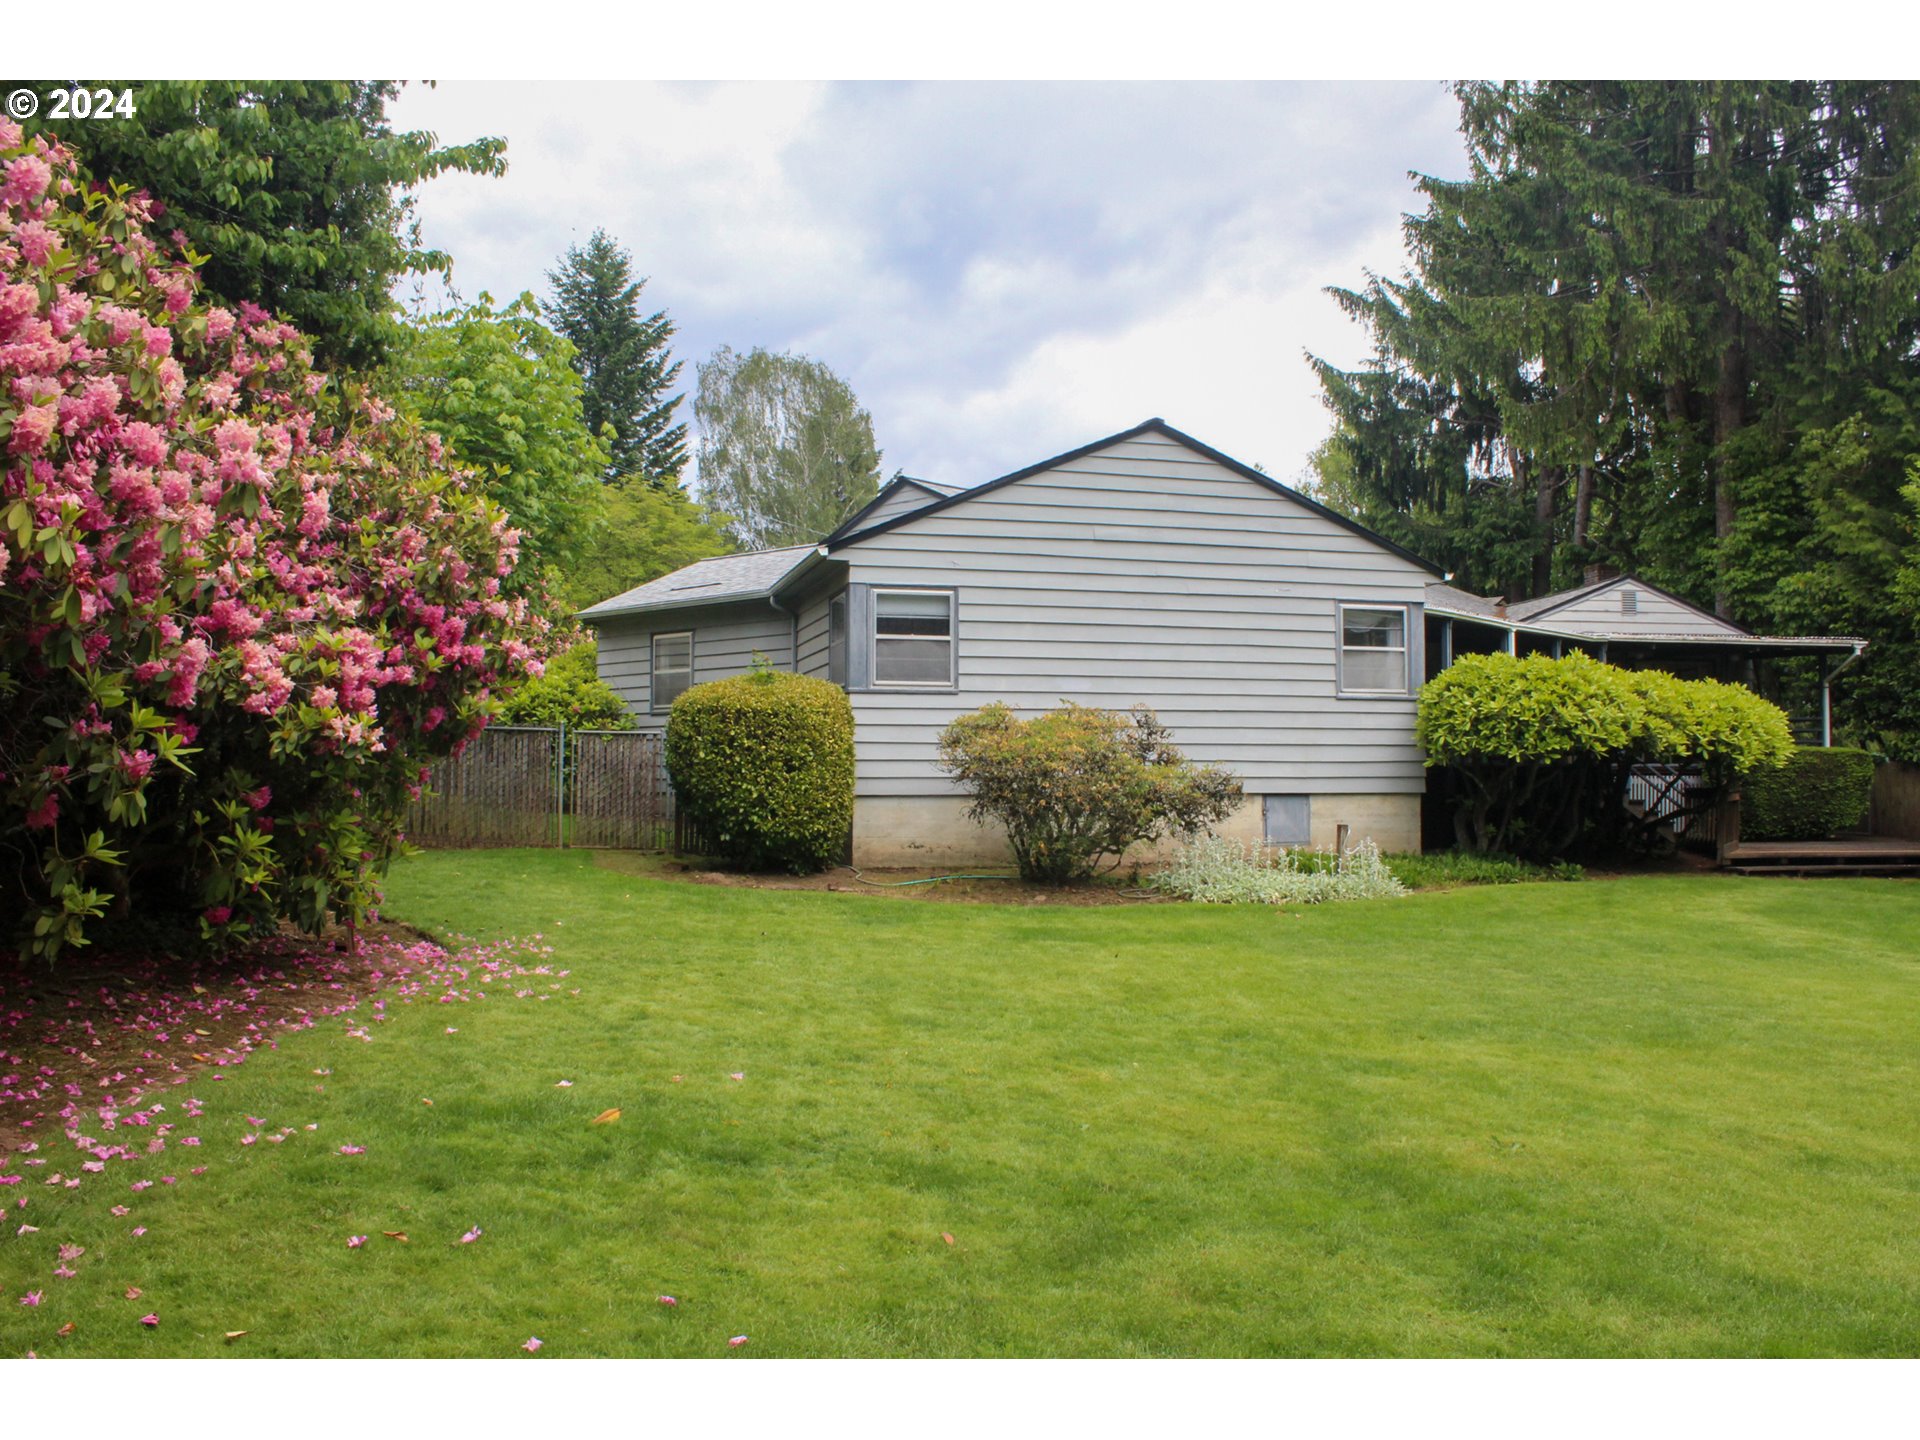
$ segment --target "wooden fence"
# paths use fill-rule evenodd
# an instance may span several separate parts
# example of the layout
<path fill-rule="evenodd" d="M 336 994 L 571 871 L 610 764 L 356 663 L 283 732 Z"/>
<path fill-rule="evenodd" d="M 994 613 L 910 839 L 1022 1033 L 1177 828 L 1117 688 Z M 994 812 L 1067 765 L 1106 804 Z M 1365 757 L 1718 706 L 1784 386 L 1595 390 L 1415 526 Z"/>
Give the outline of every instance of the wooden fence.
<path fill-rule="evenodd" d="M 409 809 L 408 838 L 425 848 L 481 848 L 557 846 L 651 850 L 679 848 L 673 796 L 665 767 L 661 735 L 630 732 L 495 725 L 481 732 L 458 758 L 433 768 L 421 798 Z"/>

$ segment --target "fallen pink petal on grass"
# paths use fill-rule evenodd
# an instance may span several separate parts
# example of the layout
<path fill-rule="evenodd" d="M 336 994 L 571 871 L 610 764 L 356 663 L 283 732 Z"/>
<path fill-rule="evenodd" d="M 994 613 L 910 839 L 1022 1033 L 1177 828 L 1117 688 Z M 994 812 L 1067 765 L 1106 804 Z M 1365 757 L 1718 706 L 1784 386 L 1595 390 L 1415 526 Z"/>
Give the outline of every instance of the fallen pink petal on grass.
<path fill-rule="evenodd" d="M 30 1308 L 39 1306 L 43 1299 L 43 1292 L 39 1291 L 25 1293 L 19 1300 L 19 1304 Z"/>
<path fill-rule="evenodd" d="M 142 1296 L 143 1292 L 140 1288 L 129 1286 L 124 1293 L 124 1298 L 128 1300 L 136 1300 Z"/>
<path fill-rule="evenodd" d="M 130 1213 L 130 1208 L 124 1205 L 116 1205 L 111 1208 L 110 1212 L 114 1217 L 119 1218 L 124 1217 Z"/>
<path fill-rule="evenodd" d="M 663 1307 L 668 1308 L 675 1308 L 679 1303 L 676 1297 L 669 1295 L 661 1295 L 657 1297 L 657 1303 Z"/>
<path fill-rule="evenodd" d="M 738 1348 L 745 1345 L 748 1341 L 749 1337 L 745 1334 L 741 1334 L 730 1338 L 727 1343 L 730 1348 Z"/>
<path fill-rule="evenodd" d="M 365 1153 L 365 1146 L 343 1145 L 338 1151 L 343 1155 L 357 1155 Z"/>
<path fill-rule="evenodd" d="M 139 1323 L 150 1328 L 157 1327 L 159 1320 L 157 1313 L 150 1313 L 141 1317 Z"/>
<path fill-rule="evenodd" d="M 85 1247 L 70 1243 L 62 1243 L 59 1247 L 58 1255 L 60 1260 L 64 1262 L 70 1261 L 80 1258 L 85 1252 Z"/>
<path fill-rule="evenodd" d="M 562 1080 L 557 1082 L 554 1088 L 571 1088 L 574 1082 L 570 1080 Z"/>
<path fill-rule="evenodd" d="M 346 1244 L 348 1248 L 359 1248 L 363 1246 L 369 1237 L 365 1235 L 355 1235 L 348 1237 Z"/>
<path fill-rule="evenodd" d="M 728 1078 L 735 1081 L 744 1081 L 745 1077 L 744 1072 L 733 1072 L 729 1074 Z"/>
<path fill-rule="evenodd" d="M 76 1278 L 77 1272 L 65 1265 L 60 1265 L 52 1272 L 55 1278 L 64 1279 Z"/>
<path fill-rule="evenodd" d="M 479 1239 L 483 1233 L 482 1228 L 476 1225 L 460 1237 L 460 1243 L 465 1244 L 473 1243 Z"/>
<path fill-rule="evenodd" d="M 530 1336 L 528 1340 L 522 1344 L 521 1348 L 530 1353 L 536 1352 L 542 1348 L 543 1343 L 539 1337 L 535 1336 Z"/>

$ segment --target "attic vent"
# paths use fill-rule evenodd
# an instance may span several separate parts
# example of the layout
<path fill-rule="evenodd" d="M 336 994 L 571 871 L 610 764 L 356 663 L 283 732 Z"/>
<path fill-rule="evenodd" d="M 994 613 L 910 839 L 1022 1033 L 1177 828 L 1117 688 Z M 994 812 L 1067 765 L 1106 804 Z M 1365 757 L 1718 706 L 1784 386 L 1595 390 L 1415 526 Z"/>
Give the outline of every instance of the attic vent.
<path fill-rule="evenodd" d="M 1623 588 L 1620 593 L 1620 609 L 1623 614 L 1637 614 L 1638 592 L 1631 588 Z"/>

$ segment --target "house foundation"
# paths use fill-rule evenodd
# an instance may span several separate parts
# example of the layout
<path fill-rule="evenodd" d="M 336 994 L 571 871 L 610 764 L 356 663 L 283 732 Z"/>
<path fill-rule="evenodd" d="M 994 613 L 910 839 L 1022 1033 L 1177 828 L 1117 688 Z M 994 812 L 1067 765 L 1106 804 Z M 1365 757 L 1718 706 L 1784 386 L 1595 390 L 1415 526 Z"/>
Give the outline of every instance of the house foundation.
<path fill-rule="evenodd" d="M 856 798 L 852 848 L 854 866 L 880 868 L 1004 868 L 1014 863 L 1003 829 L 996 821 L 984 826 L 966 817 L 967 799 L 958 796 L 892 797 L 869 796 Z M 1417 852 L 1420 848 L 1420 796 L 1416 794 L 1331 794 L 1311 796 L 1311 845 L 1333 848 L 1339 824 L 1347 824 L 1349 845 L 1370 837 L 1385 852 Z M 1215 832 L 1234 841 L 1257 842 L 1263 837 L 1263 796 L 1247 795 Z M 1128 853 L 1127 863 L 1152 864 L 1167 860 L 1180 843 L 1175 839 Z"/>

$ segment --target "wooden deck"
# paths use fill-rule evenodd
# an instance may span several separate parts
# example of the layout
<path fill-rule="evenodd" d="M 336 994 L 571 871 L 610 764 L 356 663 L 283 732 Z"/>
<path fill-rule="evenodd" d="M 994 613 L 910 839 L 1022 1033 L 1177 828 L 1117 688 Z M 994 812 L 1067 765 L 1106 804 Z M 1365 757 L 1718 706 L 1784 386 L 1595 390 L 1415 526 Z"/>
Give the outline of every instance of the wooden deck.
<path fill-rule="evenodd" d="M 1741 841 L 1727 848 L 1720 858 L 1721 867 L 1743 875 L 1895 875 L 1920 876 L 1920 841 L 1880 836 L 1858 836 L 1826 841 L 1780 842 Z"/>

